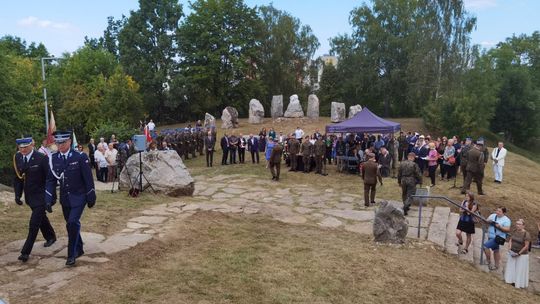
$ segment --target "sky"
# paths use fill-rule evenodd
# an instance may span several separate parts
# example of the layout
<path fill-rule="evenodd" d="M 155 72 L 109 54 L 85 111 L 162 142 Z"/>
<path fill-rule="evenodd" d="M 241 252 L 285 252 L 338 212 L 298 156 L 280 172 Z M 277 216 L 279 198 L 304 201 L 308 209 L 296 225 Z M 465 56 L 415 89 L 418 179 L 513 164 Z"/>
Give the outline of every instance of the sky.
<path fill-rule="evenodd" d="M 128 16 L 130 11 L 138 8 L 138 0 L 101 0 L 85 1 L 63 0 L 20 0 L 3 2 L 0 12 L 0 36 L 8 35 L 17 36 L 29 42 L 42 42 L 52 55 L 59 56 L 64 52 L 73 52 L 82 46 L 85 36 L 96 38 L 100 37 L 107 25 L 107 16 L 118 18 L 124 15 Z M 486 48 L 490 48 L 514 34 L 518 35 L 524 33 L 529 35 L 536 30 L 540 31 L 540 0 L 464 0 L 467 10 L 477 17 L 477 27 L 471 36 L 473 44 L 479 44 Z M 321 45 L 315 56 L 329 53 L 329 39 L 337 35 L 352 32 L 348 20 L 349 14 L 352 9 L 361 5 L 365 1 L 341 0 L 275 0 L 271 1 L 257 0 L 244 0 L 248 6 L 273 4 L 277 8 L 288 12 L 299 19 L 304 24 L 310 25 Z M 188 1 L 180 0 L 186 9 Z"/>

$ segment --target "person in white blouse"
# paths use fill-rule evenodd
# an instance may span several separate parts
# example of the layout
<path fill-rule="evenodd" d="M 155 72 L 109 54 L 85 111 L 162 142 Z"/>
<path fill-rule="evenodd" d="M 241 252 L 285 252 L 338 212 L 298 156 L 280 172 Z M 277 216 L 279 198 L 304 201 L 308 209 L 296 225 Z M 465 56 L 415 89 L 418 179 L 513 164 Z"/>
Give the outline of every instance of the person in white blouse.
<path fill-rule="evenodd" d="M 503 179 L 503 170 L 505 163 L 505 158 L 507 154 L 507 149 L 504 148 L 504 146 L 503 142 L 499 142 L 497 148 L 493 149 L 491 157 L 493 161 L 494 182 L 497 183 L 501 183 Z"/>

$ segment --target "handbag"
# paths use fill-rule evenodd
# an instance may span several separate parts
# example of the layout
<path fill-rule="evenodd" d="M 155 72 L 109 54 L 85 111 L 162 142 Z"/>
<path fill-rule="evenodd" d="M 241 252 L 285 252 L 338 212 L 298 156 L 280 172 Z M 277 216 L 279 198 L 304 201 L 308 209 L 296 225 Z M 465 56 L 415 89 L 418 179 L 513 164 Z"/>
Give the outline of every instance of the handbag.
<path fill-rule="evenodd" d="M 447 162 L 451 165 L 454 165 L 456 162 L 456 158 L 454 156 L 450 156 L 447 161 L 449 161 Z"/>
<path fill-rule="evenodd" d="M 505 244 L 506 240 L 506 239 L 501 236 L 496 234 L 497 230 L 497 227 L 496 229 L 494 225 L 495 232 L 496 236 L 495 234 L 495 243 L 502 246 L 503 245 Z"/>

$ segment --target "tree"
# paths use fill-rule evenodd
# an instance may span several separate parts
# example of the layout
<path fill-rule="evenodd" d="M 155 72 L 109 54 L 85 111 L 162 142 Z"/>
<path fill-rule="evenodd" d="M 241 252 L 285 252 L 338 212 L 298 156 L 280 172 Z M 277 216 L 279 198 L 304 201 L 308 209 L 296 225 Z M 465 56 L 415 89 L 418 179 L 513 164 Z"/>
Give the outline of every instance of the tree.
<path fill-rule="evenodd" d="M 340 101 L 342 96 L 339 75 L 336 68 L 333 64 L 324 65 L 320 83 L 320 88 L 318 94 L 320 101 L 320 116 L 330 116 L 330 108 L 331 102 L 336 101 Z"/>
<path fill-rule="evenodd" d="M 271 6 L 263 6 L 258 9 L 258 13 L 261 19 L 260 43 L 261 47 L 260 56 L 258 63 L 260 78 L 266 87 L 267 97 L 278 94 L 282 94 L 286 96 L 294 94 L 306 95 L 305 80 L 309 76 L 309 72 L 307 68 L 309 63 L 320 44 L 308 25 L 302 25 L 299 19 L 294 17 L 288 13 L 277 9 Z"/>
<path fill-rule="evenodd" d="M 33 92 L 33 87 L 39 79 L 38 74 L 35 73 L 34 64 L 30 59 L 19 56 L 6 54 L 0 52 L 0 172 L 4 173 L 9 171 L 9 174 L 2 174 L 0 181 L 4 183 L 8 182 L 7 177 L 12 176 L 12 158 L 13 154 L 16 150 L 14 142 L 16 138 L 18 138 L 25 134 L 31 134 L 39 142 L 40 136 L 44 134 L 44 126 L 42 116 L 42 103 L 36 97 Z"/>
<path fill-rule="evenodd" d="M 125 24 L 118 34 L 118 48 L 120 56 L 120 61 L 126 72 L 133 77 L 136 82 L 140 84 L 145 108 L 156 120 L 171 120 L 171 111 L 166 111 L 166 105 L 172 105 L 176 104 L 169 96 L 170 81 L 173 76 L 175 67 L 175 59 L 177 55 L 178 41 L 176 33 L 180 19 L 183 15 L 182 6 L 175 0 L 149 1 L 139 0 L 139 10 L 132 11 Z M 108 48 L 113 48 L 107 37 L 104 38 Z"/>
<path fill-rule="evenodd" d="M 26 41 L 18 37 L 8 35 L 0 38 L 0 53 L 6 54 L 10 54 L 24 57 L 33 58 L 38 58 L 50 56 L 49 55 L 48 51 L 42 43 L 37 44 L 33 41 L 28 47 Z"/>
<path fill-rule="evenodd" d="M 469 65 L 471 57 L 470 34 L 477 21 L 467 13 L 461 0 L 421 0 L 411 1 L 389 0 L 373 0 L 372 7 L 365 4 L 353 10 L 349 19 L 353 29 L 352 36 L 339 36 L 333 39 L 332 50 L 341 57 L 338 69 L 344 80 L 344 96 L 347 103 L 362 100 L 368 103 L 382 103 L 385 115 L 402 116 L 412 115 L 417 116 L 429 101 L 435 101 L 446 92 L 451 91 Z"/>
<path fill-rule="evenodd" d="M 252 98 L 261 99 L 262 91 L 261 83 L 257 78 L 257 57 L 259 52 L 257 36 L 258 18 L 255 10 L 246 6 L 242 0 L 199 0 L 191 3 L 190 8 L 192 12 L 182 23 L 178 32 L 178 39 L 183 42 L 179 47 L 180 66 L 180 79 L 185 81 L 176 83 L 173 92 L 178 99 L 183 99 L 193 115 L 202 115 L 208 110 L 215 114 L 226 106 L 232 105 L 236 107 L 241 115 L 247 113 L 248 101 Z"/>

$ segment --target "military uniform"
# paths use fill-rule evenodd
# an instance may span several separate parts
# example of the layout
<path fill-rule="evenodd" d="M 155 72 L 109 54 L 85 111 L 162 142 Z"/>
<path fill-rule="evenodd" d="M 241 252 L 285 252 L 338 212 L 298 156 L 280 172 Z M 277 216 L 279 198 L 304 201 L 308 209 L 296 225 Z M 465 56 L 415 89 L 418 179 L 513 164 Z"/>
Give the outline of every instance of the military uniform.
<path fill-rule="evenodd" d="M 374 205 L 375 201 L 376 190 L 377 178 L 382 186 L 382 177 L 378 168 L 378 164 L 374 160 L 370 160 L 363 163 L 362 168 L 362 178 L 364 182 L 364 205 L 369 206 L 372 202 Z"/>
<path fill-rule="evenodd" d="M 471 149 L 473 147 L 469 144 L 462 146 L 460 153 L 460 171 L 462 172 L 463 176 L 463 186 L 465 185 L 466 181 L 467 171 L 466 169 L 468 161 L 468 153 Z"/>
<path fill-rule="evenodd" d="M 312 144 L 308 141 L 310 140 L 303 141 L 300 147 L 300 154 L 302 155 L 304 168 L 304 172 L 307 173 L 310 171 L 310 158 L 312 154 Z"/>
<path fill-rule="evenodd" d="M 412 198 L 411 197 L 415 192 L 416 188 L 416 184 L 422 184 L 422 175 L 419 167 L 414 161 L 406 160 L 401 162 L 398 171 L 398 182 L 401 186 L 402 190 L 402 198 L 404 205 L 404 212 L 406 216 L 410 207 Z"/>
<path fill-rule="evenodd" d="M 48 163 L 48 157 L 34 150 L 25 156 L 18 151 L 14 156 L 14 168 L 16 172 L 14 183 L 15 200 L 17 204 L 22 205 L 21 198 L 23 194 L 27 205 L 31 208 L 32 211 L 30 219 L 27 238 L 21 250 L 21 255 L 18 259 L 24 262 L 28 261 L 28 256 L 31 252 L 38 233 L 40 230 L 46 240 L 45 247 L 52 245 L 56 240 L 56 234 L 46 214 L 46 208 L 51 212 L 50 205 L 45 204 L 45 184 L 49 168 Z M 28 137 L 25 139 L 18 139 L 19 148 L 29 146 L 32 142 L 32 138 Z"/>
<path fill-rule="evenodd" d="M 470 189 L 470 186 L 474 178 L 477 185 L 478 194 L 484 194 L 482 188 L 483 177 L 483 173 L 485 165 L 484 160 L 484 153 L 477 147 L 473 147 L 475 148 L 471 148 L 467 154 L 466 176 L 465 183 L 462 190 L 463 194 Z"/>
<path fill-rule="evenodd" d="M 86 154 L 70 149 L 65 153 L 57 152 L 52 155 L 49 161 L 50 168 L 46 183 L 45 200 L 47 204 L 53 204 L 54 196 L 58 182 L 60 186 L 60 202 L 65 220 L 68 234 L 68 259 L 65 265 L 73 265 L 77 257 L 84 254 L 83 243 L 80 233 L 81 226 L 80 221 L 83 211 L 87 204 L 90 209 L 94 206 L 96 200 L 96 196 L 92 174 L 89 165 L 89 161 Z M 64 132 L 58 132 L 55 136 L 55 140 L 58 144 L 69 139 L 70 133 Z"/>
<path fill-rule="evenodd" d="M 272 176 L 272 179 L 278 181 L 280 176 L 280 171 L 281 159 L 283 151 L 283 147 L 281 144 L 277 144 L 273 147 L 269 160 L 269 165 Z"/>
<path fill-rule="evenodd" d="M 288 149 L 290 160 L 291 171 L 296 171 L 298 167 L 297 166 L 298 152 L 299 154 L 300 149 L 300 145 L 299 141 L 295 138 L 294 137 L 289 140 L 288 145 Z"/>
<path fill-rule="evenodd" d="M 316 169 L 316 173 L 318 174 L 322 174 L 322 165 L 324 157 L 326 151 L 326 147 L 324 143 L 319 136 L 313 147 L 313 152 L 315 160 Z"/>
<path fill-rule="evenodd" d="M 406 159 L 406 156 L 409 144 L 406 136 L 404 135 L 406 134 L 400 134 L 400 135 L 397 140 L 399 145 L 398 148 L 398 159 L 400 162 L 404 159 Z"/>

